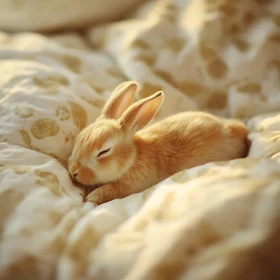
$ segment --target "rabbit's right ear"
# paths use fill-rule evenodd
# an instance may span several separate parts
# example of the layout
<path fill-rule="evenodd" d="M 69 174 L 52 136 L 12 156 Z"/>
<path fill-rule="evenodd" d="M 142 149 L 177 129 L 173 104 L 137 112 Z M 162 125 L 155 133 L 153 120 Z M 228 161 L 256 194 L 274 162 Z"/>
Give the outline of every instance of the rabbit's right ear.
<path fill-rule="evenodd" d="M 138 101 L 128 108 L 119 120 L 120 126 L 126 130 L 130 130 L 133 133 L 145 127 L 153 118 L 157 112 L 161 105 L 163 101 L 164 95 L 162 91 L 159 91 L 154 94 L 143 99 Z"/>
<path fill-rule="evenodd" d="M 121 116 L 124 112 L 134 101 L 135 96 L 138 88 L 139 87 L 137 82 L 133 81 L 129 81 L 121 83 L 117 86 L 111 95 L 109 99 L 105 105 L 102 111 L 100 118 L 117 119 Z"/>

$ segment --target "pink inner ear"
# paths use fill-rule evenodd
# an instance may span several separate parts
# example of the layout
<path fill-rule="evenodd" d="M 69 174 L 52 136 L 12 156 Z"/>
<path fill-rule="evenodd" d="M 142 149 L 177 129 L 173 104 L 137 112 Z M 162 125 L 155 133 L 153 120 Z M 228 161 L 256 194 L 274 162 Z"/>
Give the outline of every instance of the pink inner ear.
<path fill-rule="evenodd" d="M 128 107 L 133 103 L 135 94 L 136 94 L 137 88 L 137 83 L 133 82 L 125 82 L 117 87 L 106 104 L 103 110 L 102 115 L 105 117 L 113 119 L 117 119 L 121 117 L 121 116 Z"/>
<path fill-rule="evenodd" d="M 137 113 L 136 112 L 135 118 L 133 123 L 133 127 L 137 129 L 137 130 L 142 128 L 148 124 L 152 119 L 156 112 L 158 108 L 157 103 L 155 103 L 151 101 L 152 102 L 148 102 L 142 106 L 141 107 Z"/>
<path fill-rule="evenodd" d="M 135 114 L 132 117 L 132 121 L 131 126 L 136 131 L 141 129 L 144 127 L 152 120 L 156 113 L 159 108 L 162 101 L 162 96 L 158 96 L 154 98 L 146 101 L 137 108 L 137 107 L 132 111 L 132 115 Z"/>
<path fill-rule="evenodd" d="M 134 99 L 134 94 L 130 94 L 128 93 L 124 95 L 121 99 L 120 103 L 118 105 L 120 106 L 116 106 L 116 111 L 114 115 L 115 115 L 115 118 L 120 118 L 124 111 L 133 103 Z"/>

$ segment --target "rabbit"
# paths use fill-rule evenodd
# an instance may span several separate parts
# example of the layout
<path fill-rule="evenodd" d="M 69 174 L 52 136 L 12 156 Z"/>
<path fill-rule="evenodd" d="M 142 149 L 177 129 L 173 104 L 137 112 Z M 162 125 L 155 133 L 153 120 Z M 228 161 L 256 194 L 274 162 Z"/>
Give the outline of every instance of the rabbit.
<path fill-rule="evenodd" d="M 248 130 L 244 124 L 235 120 L 222 119 L 205 112 L 184 112 L 173 115 L 144 128 L 154 117 L 163 101 L 165 95 L 161 91 L 138 101 L 133 104 L 139 85 L 134 81 L 127 81 L 117 86 L 96 121 L 81 131 L 77 137 L 68 164 L 68 169 L 73 180 L 85 186 L 96 188 L 84 199 L 98 205 L 118 198 L 122 198 L 134 193 L 140 192 L 154 185 L 180 171 L 210 162 L 230 160 L 247 156 L 247 140 Z"/>

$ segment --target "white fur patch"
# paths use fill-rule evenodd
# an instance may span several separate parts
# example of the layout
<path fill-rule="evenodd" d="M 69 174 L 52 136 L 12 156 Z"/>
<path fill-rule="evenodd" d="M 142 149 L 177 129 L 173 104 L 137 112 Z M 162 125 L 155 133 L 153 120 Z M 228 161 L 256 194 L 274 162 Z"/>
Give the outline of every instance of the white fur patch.
<path fill-rule="evenodd" d="M 104 183 L 116 180 L 119 176 L 119 171 L 118 166 L 116 162 L 112 162 L 109 167 L 109 168 L 104 169 L 100 169 L 96 170 L 96 181 Z"/>

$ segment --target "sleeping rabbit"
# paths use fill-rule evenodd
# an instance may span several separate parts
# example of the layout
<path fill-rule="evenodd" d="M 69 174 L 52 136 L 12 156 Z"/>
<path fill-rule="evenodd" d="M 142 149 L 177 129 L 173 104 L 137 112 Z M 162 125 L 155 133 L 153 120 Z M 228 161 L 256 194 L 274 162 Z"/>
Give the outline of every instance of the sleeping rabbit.
<path fill-rule="evenodd" d="M 80 132 L 76 139 L 74 147 L 68 163 L 69 173 L 74 180 L 88 188 L 94 189 L 85 199 L 98 205 L 117 198 L 122 198 L 131 194 L 140 192 L 156 184 L 179 171 L 214 161 L 225 161 L 246 156 L 247 150 L 247 137 L 248 131 L 245 125 L 237 121 L 222 119 L 203 112 L 185 112 L 174 115 L 143 129 L 153 118 L 163 101 L 164 95 L 161 91 L 134 103 L 134 98 L 138 88 L 138 84 L 132 80 L 121 84 L 115 89 L 105 106 L 99 118 L 93 123 Z"/>

